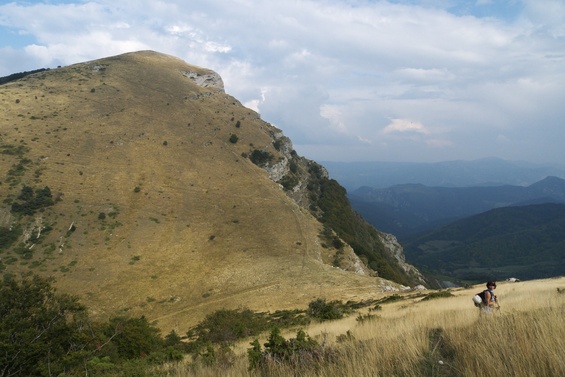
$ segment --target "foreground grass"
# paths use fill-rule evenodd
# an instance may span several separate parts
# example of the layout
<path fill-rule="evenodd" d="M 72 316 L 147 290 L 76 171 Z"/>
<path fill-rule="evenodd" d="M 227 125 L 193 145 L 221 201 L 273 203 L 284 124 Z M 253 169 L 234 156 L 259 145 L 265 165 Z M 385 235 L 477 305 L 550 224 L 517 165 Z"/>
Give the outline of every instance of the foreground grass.
<path fill-rule="evenodd" d="M 565 287 L 565 278 L 526 282 L 500 284 L 497 291 L 502 308 L 491 316 L 481 317 L 471 302 L 471 297 L 479 288 L 453 291 L 454 296 L 423 301 L 419 298 L 410 298 L 383 306 L 383 309 L 359 322 L 354 316 L 338 321 L 314 324 L 303 329 L 323 346 L 323 352 L 300 360 L 292 366 L 285 363 L 268 363 L 260 369 L 250 371 L 246 353 L 250 340 L 235 346 L 229 357 L 207 367 L 199 363 L 189 363 L 170 366 L 165 375 L 178 377 L 199 376 L 352 376 L 555 376 L 565 375 L 565 360 L 563 352 L 565 348 L 565 294 L 557 291 Z M 262 344 L 266 339 L 259 339 Z M 287 338 L 294 334 L 289 332 Z"/>

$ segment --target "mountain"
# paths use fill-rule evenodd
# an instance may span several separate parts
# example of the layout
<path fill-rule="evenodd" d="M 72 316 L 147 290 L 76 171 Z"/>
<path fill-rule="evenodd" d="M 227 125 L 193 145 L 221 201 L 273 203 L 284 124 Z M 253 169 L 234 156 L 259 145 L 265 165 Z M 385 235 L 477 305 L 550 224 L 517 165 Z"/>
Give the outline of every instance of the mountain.
<path fill-rule="evenodd" d="M 449 225 L 419 236 L 405 244 L 405 250 L 408 260 L 428 272 L 454 279 L 466 281 L 483 281 L 494 278 L 500 280 L 512 277 L 523 279 L 534 279 L 561 276 L 565 275 L 565 204 L 546 203 L 536 205 L 509 207 L 495 209 L 457 221 Z"/>
<path fill-rule="evenodd" d="M 399 185 L 384 189 L 361 188 L 349 194 L 350 201 L 354 209 L 372 224 L 383 231 L 392 233 L 402 239 L 419 232 L 424 232 L 459 219 L 497 208 L 515 205 L 537 204 L 549 202 L 558 203 L 565 203 L 565 180 L 557 177 L 547 177 L 527 187 L 510 185 L 482 187 L 429 187 L 419 184 L 411 184 Z"/>
<path fill-rule="evenodd" d="M 522 186 L 531 184 L 549 176 L 556 176 L 565 179 L 565 165 L 549 164 L 538 164 L 516 161 L 508 161 L 496 158 L 487 158 L 471 161 L 456 160 L 433 163 L 394 162 L 333 162 L 325 161 L 321 162 L 328 170 L 332 178 L 336 180 L 350 192 L 365 186 L 373 188 L 384 188 L 401 184 L 420 184 L 428 186 L 453 187 L 518 185 Z"/>
<path fill-rule="evenodd" d="M 405 263 L 402 249 L 394 237 L 377 231 L 352 210 L 342 187 L 328 177 L 325 167 L 297 155 L 289 138 L 225 92 L 219 74 L 154 51 L 141 51 L 13 77 L 0 86 L 0 198 L 0 269 L 6 277 L 31 273 L 52 276 L 59 291 L 78 295 L 96 317 L 105 318 L 117 314 L 144 315 L 164 330 L 176 329 L 180 333 L 216 309 L 245 307 L 265 311 L 304 307 L 314 298 L 357 299 L 403 284 L 420 284 L 421 277 L 415 268 Z"/>

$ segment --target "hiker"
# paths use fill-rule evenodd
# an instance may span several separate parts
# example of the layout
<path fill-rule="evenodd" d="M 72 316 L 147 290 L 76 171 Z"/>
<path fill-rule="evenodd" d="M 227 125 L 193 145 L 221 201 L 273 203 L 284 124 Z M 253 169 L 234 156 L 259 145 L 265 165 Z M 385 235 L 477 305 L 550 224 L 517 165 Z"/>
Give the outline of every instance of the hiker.
<path fill-rule="evenodd" d="M 482 313 L 488 314 L 492 314 L 494 308 L 495 302 L 498 306 L 497 298 L 494 293 L 494 289 L 496 289 L 496 281 L 488 281 L 486 284 L 487 290 L 484 291 L 484 298 L 483 302 L 480 307 Z"/>

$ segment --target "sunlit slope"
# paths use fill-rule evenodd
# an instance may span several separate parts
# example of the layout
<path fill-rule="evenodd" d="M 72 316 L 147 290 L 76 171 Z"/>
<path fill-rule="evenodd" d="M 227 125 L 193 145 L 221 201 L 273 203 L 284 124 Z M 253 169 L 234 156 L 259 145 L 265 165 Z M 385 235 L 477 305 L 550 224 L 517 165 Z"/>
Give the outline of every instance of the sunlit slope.
<path fill-rule="evenodd" d="M 138 52 L 42 72 L 0 86 L 1 196 L 0 227 L 14 230 L 20 223 L 22 236 L 1 254 L 3 273 L 34 272 L 54 276 L 59 289 L 78 295 L 98 315 L 106 316 L 124 312 L 134 315 L 145 314 L 165 328 L 198 320 L 206 313 L 218 308 L 246 306 L 258 310 L 272 310 L 306 305 L 314 297 L 354 299 L 379 290 L 380 279 L 342 271 L 322 262 L 323 248 L 319 240 L 321 225 L 309 212 L 297 206 L 267 174 L 245 157 L 255 148 L 267 149 L 277 158 L 278 152 L 272 145 L 272 134 L 280 131 L 260 119 L 258 115 L 224 92 L 214 72 L 189 65 L 177 58 L 152 52 Z M 55 203 L 38 209 L 33 215 L 21 216 L 10 211 L 14 202 L 22 203 L 21 194 L 24 185 L 38 190 L 48 187 Z M 237 141 L 229 140 L 235 133 Z"/>

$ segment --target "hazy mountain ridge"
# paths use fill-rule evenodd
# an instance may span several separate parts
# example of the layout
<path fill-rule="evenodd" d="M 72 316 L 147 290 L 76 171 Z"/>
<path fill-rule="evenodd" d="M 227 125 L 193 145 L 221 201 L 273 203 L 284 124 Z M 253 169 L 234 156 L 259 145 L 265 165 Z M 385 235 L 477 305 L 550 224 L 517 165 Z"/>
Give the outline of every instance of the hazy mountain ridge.
<path fill-rule="evenodd" d="M 429 187 L 419 184 L 411 184 L 399 185 L 384 189 L 361 188 L 349 194 L 352 206 L 377 228 L 398 235 L 401 239 L 415 233 L 425 231 L 450 222 L 496 208 L 508 206 L 550 202 L 559 203 L 565 202 L 565 180 L 557 177 L 546 177 L 545 179 L 525 187 L 508 185 L 487 187 Z"/>
<path fill-rule="evenodd" d="M 335 179 L 350 192 L 354 191 L 364 186 L 374 188 L 385 188 L 400 184 L 420 184 L 436 187 L 461 187 L 484 186 L 517 185 L 523 186 L 532 184 L 548 176 L 553 176 L 565 178 L 565 165 L 551 164 L 539 164 L 517 161 L 508 161 L 496 158 L 487 158 L 471 161 L 448 161 L 433 163 L 399 162 L 333 162 L 325 161 L 321 162 L 328 170 L 331 177 Z"/>
<path fill-rule="evenodd" d="M 215 308 L 248 306 L 261 310 L 293 308 L 319 296 L 342 299 L 357 298 L 399 285 L 373 276 L 368 264 L 380 275 L 398 276 L 406 281 L 419 279 L 417 270 L 405 264 L 394 239 L 375 230 L 351 210 L 344 193 L 320 165 L 296 155 L 288 138 L 224 91 L 218 74 L 166 55 L 147 51 L 117 56 L 32 74 L 0 86 L 1 115 L 0 162 L 4 176 L 0 177 L 0 196 L 4 199 L 0 211 L 0 267 L 4 273 L 33 272 L 55 276 L 58 286 L 64 291 L 80 295 L 96 315 L 106 316 L 118 312 L 146 315 L 168 329 L 197 320 Z M 346 223 L 331 214 L 335 210 L 331 197 L 340 198 L 340 209 L 346 208 Z"/>

